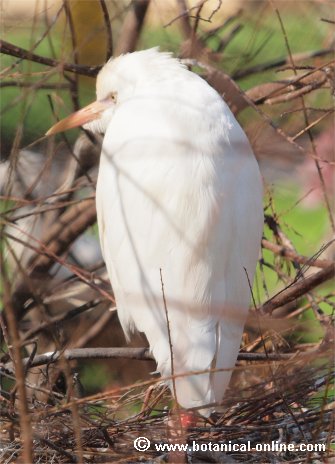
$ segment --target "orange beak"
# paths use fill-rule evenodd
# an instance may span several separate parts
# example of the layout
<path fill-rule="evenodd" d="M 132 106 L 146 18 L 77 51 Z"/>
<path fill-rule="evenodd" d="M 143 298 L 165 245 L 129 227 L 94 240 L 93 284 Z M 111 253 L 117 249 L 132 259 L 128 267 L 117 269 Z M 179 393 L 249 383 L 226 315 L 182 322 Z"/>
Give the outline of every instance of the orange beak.
<path fill-rule="evenodd" d="M 111 105 L 111 101 L 107 99 L 99 101 L 96 101 L 77 111 L 71 114 L 65 118 L 61 120 L 54 125 L 47 131 L 45 135 L 48 136 L 53 135 L 57 133 L 65 131 L 69 129 L 84 125 L 85 124 L 100 117 L 101 113 Z"/>

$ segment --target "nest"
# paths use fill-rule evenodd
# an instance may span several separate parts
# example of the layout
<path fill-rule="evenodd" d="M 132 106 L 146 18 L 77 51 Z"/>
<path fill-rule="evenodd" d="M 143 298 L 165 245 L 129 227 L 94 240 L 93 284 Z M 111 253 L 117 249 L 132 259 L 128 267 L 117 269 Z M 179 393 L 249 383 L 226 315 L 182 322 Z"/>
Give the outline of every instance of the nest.
<path fill-rule="evenodd" d="M 85 398 L 69 398 L 59 393 L 51 395 L 48 402 L 29 400 L 27 415 L 30 419 L 33 436 L 34 463 L 107 463 L 114 462 L 141 463 L 166 462 L 210 463 L 221 462 L 326 462 L 335 455 L 331 448 L 332 434 L 332 412 L 331 408 L 333 373 L 330 368 L 331 350 L 322 345 L 306 352 L 297 353 L 288 359 L 274 361 L 270 359 L 259 362 L 240 361 L 234 373 L 233 384 L 220 407 L 223 412 L 213 414 L 208 420 L 195 413 L 192 423 L 183 427 L 179 420 L 181 412 L 176 409 L 171 413 L 171 398 L 169 392 L 157 381 L 111 390 Z M 1 443 L 1 460 L 5 463 L 16 462 L 22 451 L 21 447 L 18 402 L 12 402 L 15 394 L 3 400 Z M 144 451 L 136 450 L 134 444 L 139 437 L 144 437 L 150 441 L 150 447 Z M 167 449 L 166 444 L 184 446 L 173 451 Z M 149 402 L 148 389 L 152 389 Z M 146 446 L 140 439 L 139 445 Z"/>

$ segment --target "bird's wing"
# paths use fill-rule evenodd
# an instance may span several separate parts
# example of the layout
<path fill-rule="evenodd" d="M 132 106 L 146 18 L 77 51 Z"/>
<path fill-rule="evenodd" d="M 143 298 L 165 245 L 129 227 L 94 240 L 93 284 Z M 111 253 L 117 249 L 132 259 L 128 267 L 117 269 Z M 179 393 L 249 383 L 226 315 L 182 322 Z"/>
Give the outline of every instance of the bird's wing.
<path fill-rule="evenodd" d="M 254 183 L 259 184 L 259 172 L 251 151 L 244 159 L 234 158 L 236 147 L 228 143 L 224 137 L 206 131 L 190 133 L 195 127 L 185 119 L 185 134 L 170 120 L 163 123 L 157 111 L 157 119 L 145 118 L 150 111 L 150 104 L 146 104 L 145 111 L 132 108 L 135 120 L 127 115 L 127 120 L 120 111 L 104 138 L 97 190 L 97 206 L 101 241 L 107 267 L 116 297 L 121 324 L 127 333 L 134 328 L 145 333 L 162 375 L 171 375 L 171 348 L 169 337 L 170 332 L 173 356 L 174 372 L 178 374 L 221 366 L 223 361 L 231 367 L 235 363 L 250 293 L 242 281 L 245 275 L 242 269 L 244 262 L 250 275 L 256 263 L 259 241 L 258 233 L 244 228 L 248 221 L 240 221 L 239 214 L 249 214 L 242 207 L 245 195 L 253 195 L 253 191 L 245 191 Z M 213 386 L 216 382 L 212 374 L 178 378 L 176 382 L 178 401 L 185 407 L 199 406 L 216 400 Z M 223 329 L 230 324 L 224 312 L 237 294 L 236 308 L 243 304 L 242 317 L 238 318 L 237 329 L 228 339 Z M 254 222 L 259 221 L 258 212 L 249 227 L 255 228 Z M 239 271 L 231 272 L 237 258 Z M 132 136 L 124 134 L 130 126 Z M 224 379 L 222 374 L 219 381 L 224 385 Z M 243 133 L 242 145 L 247 142 Z M 238 144 L 241 135 L 238 130 Z M 251 166 L 250 176 L 246 175 Z"/>

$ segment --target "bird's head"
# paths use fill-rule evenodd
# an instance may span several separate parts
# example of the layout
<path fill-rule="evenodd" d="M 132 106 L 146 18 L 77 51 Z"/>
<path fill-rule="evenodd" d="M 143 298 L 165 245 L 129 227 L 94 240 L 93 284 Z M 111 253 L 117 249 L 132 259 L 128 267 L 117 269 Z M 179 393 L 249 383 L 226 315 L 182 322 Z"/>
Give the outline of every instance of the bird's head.
<path fill-rule="evenodd" d="M 65 118 L 57 123 L 48 130 L 46 135 L 52 135 L 76 127 L 81 126 L 93 132 L 104 133 L 118 105 L 122 102 L 142 92 L 156 84 L 170 78 L 178 72 L 182 72 L 186 69 L 179 61 L 173 58 L 170 53 L 159 52 L 158 47 L 150 49 L 131 53 L 119 56 L 108 61 L 100 71 L 97 77 L 96 90 L 97 100 Z"/>

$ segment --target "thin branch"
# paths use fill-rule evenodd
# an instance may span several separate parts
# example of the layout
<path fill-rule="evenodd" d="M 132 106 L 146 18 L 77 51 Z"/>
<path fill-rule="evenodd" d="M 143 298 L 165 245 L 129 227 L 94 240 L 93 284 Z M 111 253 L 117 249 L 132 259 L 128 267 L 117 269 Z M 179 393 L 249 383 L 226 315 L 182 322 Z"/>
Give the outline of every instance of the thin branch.
<path fill-rule="evenodd" d="M 211 22 L 211 21 L 214 16 L 220 9 L 222 5 L 222 0 L 217 0 L 217 5 L 212 11 L 208 18 L 208 21 Z"/>
<path fill-rule="evenodd" d="M 247 107 L 253 108 L 263 121 L 271 127 L 281 139 L 296 149 L 302 154 L 305 155 L 305 149 L 294 141 L 284 133 L 284 131 L 275 125 L 271 118 L 265 113 L 261 111 L 247 94 L 241 90 L 237 83 L 227 74 L 220 70 L 218 70 L 214 67 L 194 59 L 183 59 L 182 62 L 187 65 L 196 66 L 206 70 L 206 74 L 204 77 L 209 84 L 221 95 L 224 95 L 225 100 L 234 114 L 237 114 Z M 257 149 L 253 150 L 257 153 Z"/>
<path fill-rule="evenodd" d="M 335 21 L 327 18 L 322 18 L 320 19 L 322 22 L 326 22 L 331 24 L 335 24 Z"/>
<path fill-rule="evenodd" d="M 178 419 L 180 430 L 182 430 L 182 423 L 180 417 L 180 412 L 177 394 L 176 384 L 174 374 L 175 376 L 174 363 L 174 357 L 172 340 L 171 333 L 170 325 L 166 300 L 164 288 L 164 285 L 162 273 L 162 269 L 160 267 L 160 274 L 161 286 L 163 301 L 164 309 L 166 320 L 167 327 L 168 339 L 170 354 L 170 360 L 172 380 L 173 392 L 174 397 L 176 402 L 178 415 Z"/>
<path fill-rule="evenodd" d="M 34 438 L 38 441 L 44 444 L 50 448 L 56 451 L 71 461 L 68 461 L 72 463 L 83 462 L 79 460 L 77 456 L 67 451 L 60 446 L 48 439 L 40 435 L 35 433 Z"/>
<path fill-rule="evenodd" d="M 87 346 L 87 345 L 93 338 L 97 337 L 100 332 L 105 329 L 107 325 L 111 319 L 116 313 L 116 308 L 115 307 L 104 310 L 105 311 L 95 323 L 76 341 L 75 346 L 78 348 Z"/>
<path fill-rule="evenodd" d="M 288 101 L 298 97 L 315 89 L 320 88 L 327 82 L 327 76 L 328 72 L 327 67 L 334 62 L 333 61 L 322 65 L 285 82 L 279 81 L 261 84 L 250 89 L 246 93 L 254 102 L 254 103 L 258 105 L 266 103 L 269 104 L 279 103 L 283 101 Z"/>
<path fill-rule="evenodd" d="M 317 156 L 317 152 L 316 147 L 312 133 L 309 129 L 306 134 L 308 134 L 314 156 L 314 161 L 318 174 L 320 182 L 322 189 L 324 199 L 328 214 L 329 220 L 333 233 L 335 233 L 335 223 L 332 212 L 330 202 L 328 196 L 324 178 Z M 289 61 L 293 69 L 295 75 L 297 76 L 297 71 L 295 67 L 295 63 L 297 59 L 292 53 L 291 48 L 289 44 L 288 37 L 279 11 L 277 7 L 273 5 L 272 0 L 269 0 L 273 8 L 276 13 L 282 32 L 289 57 Z M 301 102 L 303 107 L 303 111 L 305 123 L 306 127 L 309 126 L 309 120 L 303 96 L 301 96 Z"/>
<path fill-rule="evenodd" d="M 333 262 L 329 260 L 316 259 L 297 254 L 292 249 L 282 246 L 275 244 L 263 238 L 262 242 L 262 246 L 276 254 L 281 256 L 289 260 L 297 263 L 306 265 L 312 267 L 316 267 L 324 269 L 327 268 L 333 264 Z"/>
<path fill-rule="evenodd" d="M 199 23 L 200 20 L 202 19 L 200 15 L 205 3 L 209 0 L 203 0 L 196 6 L 197 8 L 197 12 L 196 10 L 195 18 L 192 29 L 192 38 L 195 38 L 196 36 L 197 31 Z"/>
<path fill-rule="evenodd" d="M 284 94 L 277 97 L 269 98 L 265 98 L 261 103 L 257 101 L 256 105 L 263 104 L 270 105 L 272 106 L 278 104 L 290 102 L 305 95 L 317 89 L 319 89 L 323 87 L 318 85 L 316 86 L 306 86 L 298 90 L 292 92 L 288 92 Z"/>
<path fill-rule="evenodd" d="M 26 277 L 26 280 L 17 287 L 12 297 L 13 304 L 19 320 L 30 308 L 35 306 L 36 302 L 41 305 L 43 302 L 39 293 L 40 290 L 37 286 L 37 282 Z M 115 301 L 111 293 L 95 283 L 92 279 L 92 275 L 81 268 L 67 262 L 59 256 L 47 252 L 47 248 L 45 248 L 43 252 L 57 263 L 58 263 L 66 267 L 82 281 L 107 300 L 115 304 Z M 13 240 L 16 240 L 30 249 L 33 249 L 37 253 L 41 253 L 41 250 L 28 244 L 27 242 L 24 242 L 6 233 L 7 237 Z M 98 279 L 103 282 L 102 279 Z M 34 283 L 34 289 L 32 289 Z"/>
<path fill-rule="evenodd" d="M 207 31 L 203 32 L 201 36 L 201 40 L 206 41 L 210 38 L 214 36 L 215 36 L 237 18 L 241 16 L 242 10 L 243 9 L 239 9 L 237 12 L 230 16 L 225 19 L 223 23 Z"/>
<path fill-rule="evenodd" d="M 24 364 L 21 357 L 21 341 L 17 322 L 11 300 L 11 292 L 10 285 L 5 265 L 3 253 L 0 251 L 0 267 L 2 271 L 3 298 L 6 320 L 7 321 L 13 357 L 12 362 L 14 369 L 16 382 L 16 386 L 19 397 L 18 398 L 18 403 L 22 448 L 22 455 L 23 461 L 27 464 L 33 463 L 33 445 L 31 421 L 27 403 L 27 395 L 25 383 L 25 377 Z M 29 362 L 30 358 L 26 360 Z"/>
<path fill-rule="evenodd" d="M 58 11 L 53 17 L 51 22 L 47 21 L 46 28 L 42 35 L 41 36 L 33 45 L 30 50 L 31 54 L 45 38 L 48 38 L 51 50 L 52 48 L 53 50 L 52 43 L 50 40 L 50 33 L 52 28 L 57 22 L 63 10 L 63 4 L 62 4 L 59 9 Z M 18 65 L 19 65 L 23 58 L 20 58 L 20 59 L 13 63 L 9 66 L 5 68 L 6 73 L 7 72 L 12 69 L 13 69 Z M 47 14 L 45 14 L 46 19 L 47 18 Z M 1 76 L 3 72 L 0 72 Z"/>
<path fill-rule="evenodd" d="M 326 112 L 318 118 L 312 122 L 306 127 L 302 130 L 298 132 L 295 136 L 292 137 L 292 140 L 295 140 L 301 136 L 309 130 L 318 124 L 325 118 L 331 114 L 334 113 L 334 108 L 332 108 L 332 109 Z"/>
<path fill-rule="evenodd" d="M 185 38 L 189 38 L 190 37 L 192 33 L 192 29 L 189 18 L 189 12 L 193 9 L 199 8 L 197 7 L 199 6 L 195 6 L 191 8 L 188 8 L 186 1 L 187 0 L 176 0 L 180 13 L 170 21 L 166 24 L 165 23 L 164 28 L 166 28 L 173 24 L 173 23 L 179 19 L 181 19 L 181 24 L 183 33 Z"/>
<path fill-rule="evenodd" d="M 70 31 L 72 46 L 73 58 L 76 66 L 78 66 L 78 53 L 77 42 L 74 24 L 69 0 L 63 0 L 63 4 L 67 22 L 68 22 Z M 80 108 L 79 102 L 79 98 L 78 87 L 79 83 L 78 74 L 75 73 L 73 77 L 65 76 L 70 83 L 70 93 L 73 104 L 74 110 L 76 111 Z"/>
<path fill-rule="evenodd" d="M 50 90 L 68 90 L 71 86 L 67 83 L 52 83 L 46 84 L 38 82 L 30 82 L 22 81 L 22 82 L 12 80 L 14 81 L 4 81 L 0 82 L 0 88 L 9 87 L 29 88 L 33 88 L 33 90 L 45 89 Z"/>
<path fill-rule="evenodd" d="M 58 324 L 70 320 L 86 311 L 90 310 L 97 306 L 101 303 L 101 300 L 97 299 L 99 300 L 90 301 L 78 307 L 68 310 L 68 311 L 57 316 L 49 317 L 47 321 L 41 322 L 38 327 L 33 328 L 24 334 L 24 340 L 27 340 L 35 336 L 42 331 L 49 328 L 55 324 Z"/>
<path fill-rule="evenodd" d="M 262 63 L 248 68 L 237 71 L 232 75 L 232 79 L 239 79 L 247 77 L 254 74 L 259 73 L 282 66 L 286 64 L 290 63 L 289 57 L 283 57 L 266 63 Z M 313 58 L 325 56 L 334 53 L 334 48 L 328 48 L 315 51 L 300 53 L 293 55 L 294 61 L 299 61 L 308 60 Z"/>
<path fill-rule="evenodd" d="M 241 24 L 237 24 L 226 36 L 221 39 L 215 50 L 217 54 L 218 53 L 222 53 L 224 50 L 229 44 L 235 36 L 236 35 L 240 32 L 243 27 L 243 25 Z"/>
<path fill-rule="evenodd" d="M 77 204 L 81 203 L 84 201 L 95 198 L 95 196 L 91 196 L 83 199 L 79 199 L 64 201 L 40 207 L 36 207 L 31 211 L 22 214 L 14 215 L 10 217 L 5 217 L 8 213 L 7 211 L 3 215 L 4 219 L 10 223 L 11 222 L 13 223 L 20 220 L 24 218 L 35 216 L 47 212 L 54 211 Z M 18 209 L 20 208 L 15 208 Z"/>
<path fill-rule="evenodd" d="M 93 66 L 77 65 L 72 63 L 68 63 L 62 62 L 49 58 L 38 55 L 20 47 L 14 45 L 10 43 L 0 39 L 0 53 L 30 61 L 67 71 L 87 76 L 94 77 L 97 75 L 102 66 Z"/>
<path fill-rule="evenodd" d="M 290 91 L 282 95 L 276 97 L 268 98 L 268 97 L 262 102 L 269 105 L 273 105 L 275 104 L 288 102 L 301 97 L 317 89 L 322 88 L 326 80 L 326 78 L 324 82 L 315 82 L 317 83 L 307 85 L 299 89 L 294 91 Z M 259 102 L 256 103 L 259 104 Z"/>
<path fill-rule="evenodd" d="M 28 299 L 33 297 L 30 290 L 27 282 L 35 278 L 42 278 L 46 277 L 48 271 L 55 262 L 66 263 L 59 256 L 65 252 L 76 239 L 80 235 L 89 227 L 95 223 L 96 219 L 96 211 L 94 202 L 90 199 L 67 209 L 60 217 L 57 222 L 50 229 L 47 236 L 44 237 L 42 242 L 39 242 L 39 249 L 30 244 L 25 243 L 26 246 L 37 251 L 28 264 L 28 275 L 30 279 L 24 278 L 16 287 L 12 296 L 14 308 L 18 318 L 22 316 L 24 312 L 25 303 Z M 108 298 L 112 298 L 103 289 L 99 289 L 91 280 L 90 276 L 85 277 L 83 273 L 78 271 L 74 266 L 68 264 L 66 265 L 84 281 L 93 288 Z M 7 232 L 6 235 L 16 241 L 20 242 L 20 238 L 12 237 Z M 29 234 L 25 233 L 26 237 Z"/>

